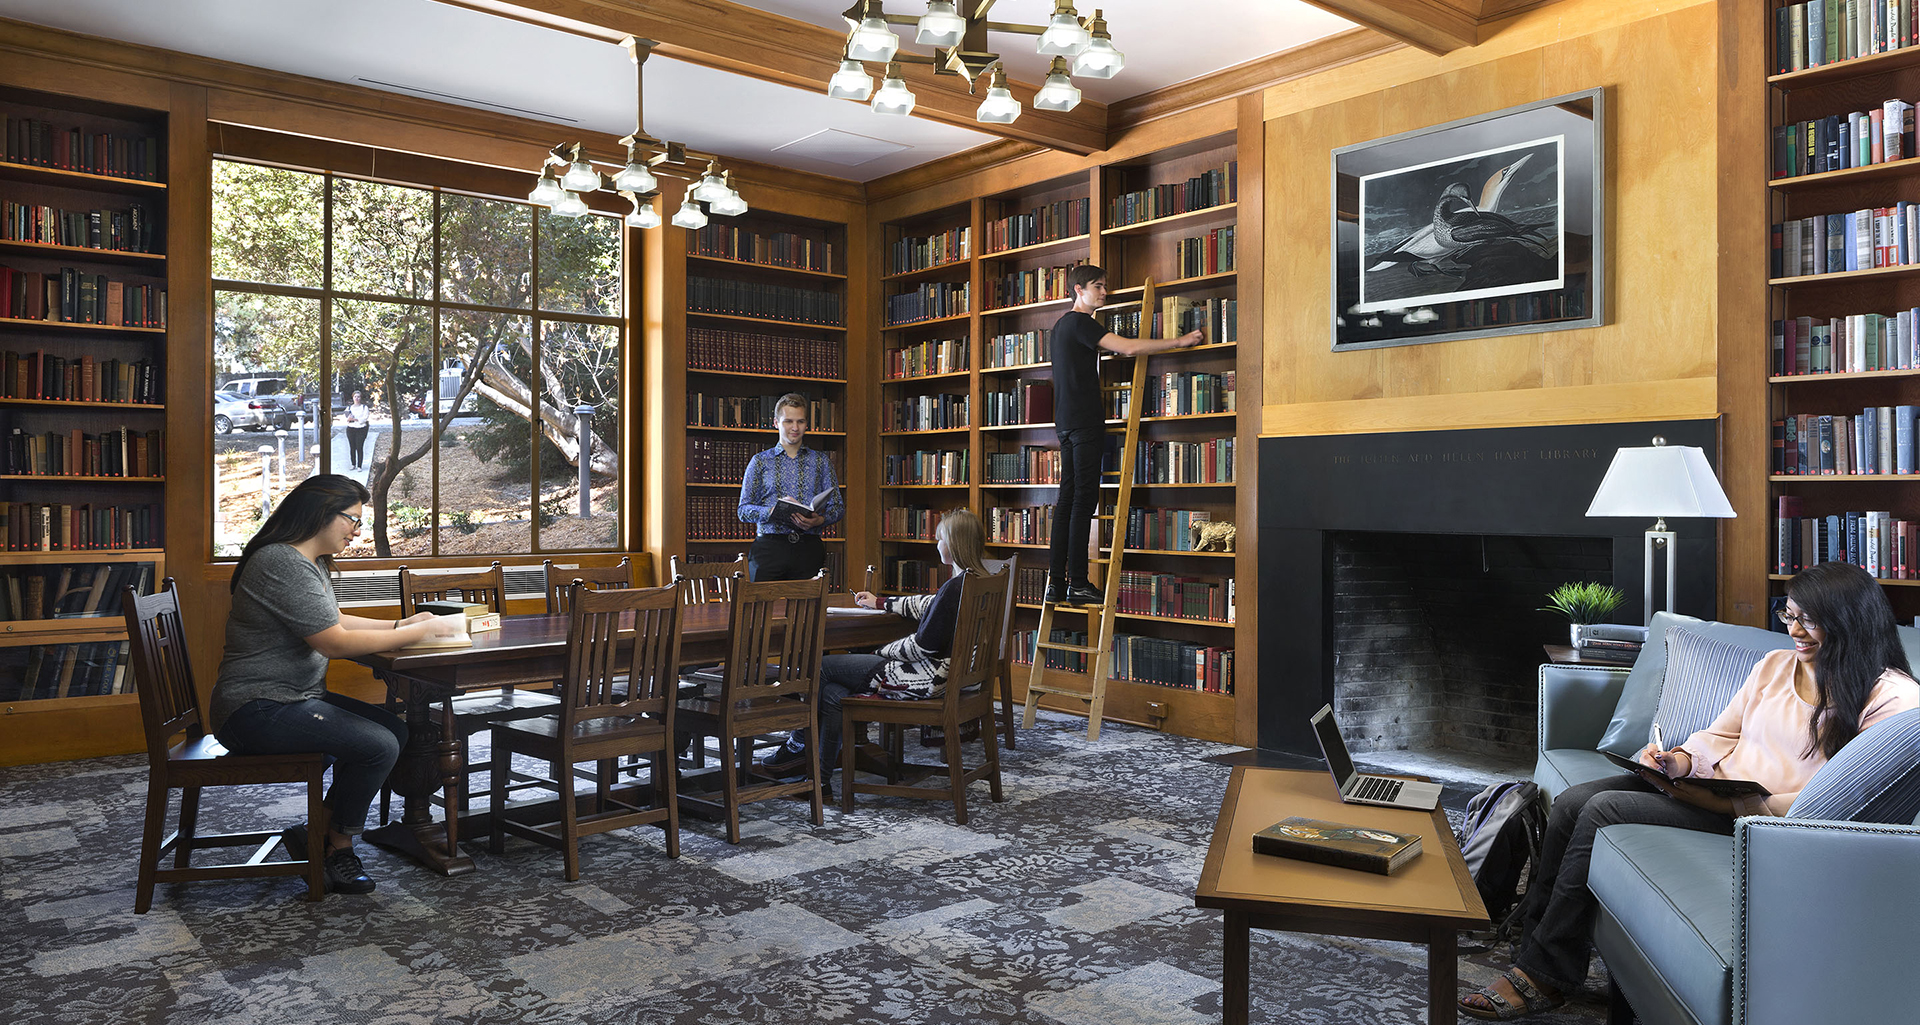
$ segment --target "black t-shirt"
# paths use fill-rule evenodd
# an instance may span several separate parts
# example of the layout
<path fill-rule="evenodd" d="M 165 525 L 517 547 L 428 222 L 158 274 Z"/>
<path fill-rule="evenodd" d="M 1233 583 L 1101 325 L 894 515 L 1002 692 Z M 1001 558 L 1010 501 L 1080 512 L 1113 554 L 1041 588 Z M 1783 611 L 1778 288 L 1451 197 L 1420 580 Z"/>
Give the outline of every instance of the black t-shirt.
<path fill-rule="evenodd" d="M 1100 387 L 1098 357 L 1100 350 L 1099 343 L 1108 331 L 1090 315 L 1070 310 L 1053 327 L 1050 339 L 1054 393 L 1055 425 L 1057 431 L 1104 426 L 1105 414 Z"/>

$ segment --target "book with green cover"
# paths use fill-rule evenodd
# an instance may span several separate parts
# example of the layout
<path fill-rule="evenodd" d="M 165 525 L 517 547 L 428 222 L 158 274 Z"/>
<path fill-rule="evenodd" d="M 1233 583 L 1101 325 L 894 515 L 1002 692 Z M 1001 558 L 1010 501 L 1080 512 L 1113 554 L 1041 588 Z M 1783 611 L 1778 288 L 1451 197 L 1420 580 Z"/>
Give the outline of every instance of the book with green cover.
<path fill-rule="evenodd" d="M 1421 850 L 1421 836 L 1349 824 L 1292 816 L 1254 834 L 1253 845 L 1255 853 L 1292 858 L 1387 875 L 1417 857 Z"/>

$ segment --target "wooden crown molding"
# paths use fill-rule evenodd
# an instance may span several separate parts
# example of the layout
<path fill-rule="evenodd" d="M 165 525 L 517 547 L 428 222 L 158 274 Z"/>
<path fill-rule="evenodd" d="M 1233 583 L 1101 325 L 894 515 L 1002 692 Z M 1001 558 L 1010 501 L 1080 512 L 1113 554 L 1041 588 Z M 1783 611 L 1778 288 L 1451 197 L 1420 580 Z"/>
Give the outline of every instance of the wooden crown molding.
<path fill-rule="evenodd" d="M 722 0 L 435 0 L 445 4 L 605 40 L 633 36 L 657 41 L 653 53 L 756 79 L 814 91 L 822 90 L 844 54 L 845 33 Z M 975 120 L 980 97 L 969 93 L 960 79 L 950 75 L 936 76 L 929 65 L 901 64 L 901 72 L 917 98 L 913 116 L 1083 155 L 1103 149 L 1107 138 L 1107 106 L 1087 100 L 1068 113 L 1031 109 L 1033 85 L 1009 81 L 1010 89 L 1028 109 L 1011 125 L 986 125 Z"/>
<path fill-rule="evenodd" d="M 1354 28 L 1206 75 L 1116 102 L 1109 110 L 1110 132 L 1116 132 L 1290 80 L 1402 49 L 1408 45 L 1366 28 Z"/>
<path fill-rule="evenodd" d="M 1436 55 L 1444 55 L 1455 50 L 1479 45 L 1482 26 L 1493 19 L 1484 12 L 1489 5 L 1483 0 L 1305 0 L 1310 4 Z"/>

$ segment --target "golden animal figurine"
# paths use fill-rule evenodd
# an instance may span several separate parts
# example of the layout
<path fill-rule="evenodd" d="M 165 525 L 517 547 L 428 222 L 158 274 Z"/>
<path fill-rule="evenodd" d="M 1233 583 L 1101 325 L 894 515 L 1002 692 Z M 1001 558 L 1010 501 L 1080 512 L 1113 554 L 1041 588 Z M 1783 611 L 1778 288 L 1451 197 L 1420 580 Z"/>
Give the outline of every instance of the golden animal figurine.
<path fill-rule="evenodd" d="M 1236 527 L 1233 523 L 1225 521 L 1204 521 L 1190 525 L 1191 549 L 1197 551 L 1214 551 L 1231 552 L 1235 550 Z"/>

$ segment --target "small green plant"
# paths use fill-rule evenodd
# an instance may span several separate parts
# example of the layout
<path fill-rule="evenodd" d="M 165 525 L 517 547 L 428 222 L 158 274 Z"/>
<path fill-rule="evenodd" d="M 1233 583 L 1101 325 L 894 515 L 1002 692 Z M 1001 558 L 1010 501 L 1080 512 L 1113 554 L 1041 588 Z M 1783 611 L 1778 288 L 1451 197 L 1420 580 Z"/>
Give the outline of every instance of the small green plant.
<path fill-rule="evenodd" d="M 568 515 L 573 503 L 571 495 L 561 493 L 540 502 L 538 509 L 538 520 L 541 528 L 550 527 L 561 518 Z"/>
<path fill-rule="evenodd" d="M 469 535 L 476 533 L 482 524 L 474 518 L 473 514 L 467 510 L 462 510 L 448 515 L 449 524 L 464 534 Z"/>
<path fill-rule="evenodd" d="M 403 537 L 416 537 L 425 532 L 430 522 L 430 510 L 424 507 L 405 505 L 394 505 L 389 508 L 389 521 Z"/>
<path fill-rule="evenodd" d="M 413 470 L 409 468 L 401 472 L 397 482 L 399 491 L 402 497 L 412 501 L 415 497 L 415 491 L 418 483 L 417 478 Z"/>
<path fill-rule="evenodd" d="M 1539 610 L 1562 613 L 1573 625 L 1585 625 L 1599 622 L 1612 613 L 1625 602 L 1625 593 L 1616 587 L 1596 582 L 1569 582 L 1559 586 L 1547 594 L 1549 604 Z"/>

